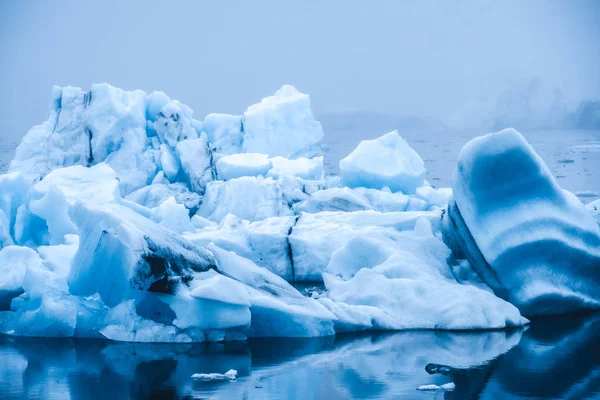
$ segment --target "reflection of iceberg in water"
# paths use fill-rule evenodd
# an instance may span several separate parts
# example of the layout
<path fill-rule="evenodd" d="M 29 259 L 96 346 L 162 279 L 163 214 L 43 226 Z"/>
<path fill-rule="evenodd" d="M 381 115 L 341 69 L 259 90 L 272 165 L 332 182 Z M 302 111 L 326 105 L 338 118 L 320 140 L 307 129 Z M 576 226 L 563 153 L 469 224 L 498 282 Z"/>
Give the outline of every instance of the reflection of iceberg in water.
<path fill-rule="evenodd" d="M 600 316 L 574 317 L 537 320 L 525 331 L 499 331 L 475 333 L 427 332 L 406 332 L 390 334 L 359 334 L 309 339 L 263 339 L 240 342 L 201 344 L 155 344 L 121 343 L 91 340 L 16 338 L 0 337 L 0 397 L 7 398 L 62 396 L 79 399 L 95 396 L 120 398 L 147 397 L 158 394 L 161 398 L 180 398 L 185 396 L 212 398 L 351 398 L 408 396 L 412 398 L 427 395 L 416 390 L 420 385 L 456 383 L 456 391 L 437 394 L 447 399 L 545 397 L 558 395 L 576 398 L 583 392 L 597 390 L 600 383 L 600 350 L 597 340 L 600 333 Z M 239 374 L 237 382 L 198 382 L 190 378 L 191 374 L 224 371 L 235 368 Z"/>
<path fill-rule="evenodd" d="M 357 398 L 375 395 L 414 394 L 417 386 L 427 383 L 440 384 L 447 383 L 447 377 L 428 375 L 424 368 L 431 361 L 465 367 L 481 365 L 507 351 L 519 342 L 521 331 L 497 331 L 479 333 L 409 332 L 390 334 L 346 335 L 308 339 L 264 339 L 241 342 L 202 344 L 155 344 L 121 343 L 91 340 L 17 338 L 0 337 L 0 358 L 11 364 L 0 377 L 0 397 L 9 392 L 15 397 L 45 397 L 49 394 L 61 393 L 73 399 L 86 398 L 100 394 L 104 397 L 122 398 L 124 393 L 134 397 L 147 397 L 151 394 L 159 394 L 163 398 L 179 398 L 185 396 L 231 398 L 264 397 L 321 398 L 328 396 Z M 238 381 L 232 384 L 198 382 L 190 379 L 191 374 L 224 371 L 234 368 L 239 373 Z"/>

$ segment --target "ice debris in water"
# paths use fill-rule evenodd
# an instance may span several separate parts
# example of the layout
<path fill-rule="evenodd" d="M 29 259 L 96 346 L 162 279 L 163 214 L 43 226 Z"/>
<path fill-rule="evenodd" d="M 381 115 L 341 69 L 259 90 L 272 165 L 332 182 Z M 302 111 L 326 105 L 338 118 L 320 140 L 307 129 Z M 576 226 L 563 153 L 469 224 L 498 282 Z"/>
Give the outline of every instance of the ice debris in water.
<path fill-rule="evenodd" d="M 196 380 L 207 381 L 233 381 L 237 380 L 237 376 L 238 374 L 236 370 L 231 369 L 223 374 L 217 373 L 197 373 L 192 375 L 191 378 Z"/>
<path fill-rule="evenodd" d="M 431 384 L 418 386 L 416 390 L 423 391 L 452 391 L 456 389 L 455 383 L 452 382 L 440 385 Z"/>
<path fill-rule="evenodd" d="M 122 341 L 153 342 L 185 342 L 243 340 L 252 337 L 312 337 L 359 330 L 434 329 L 497 329 L 527 324 L 520 312 L 533 315 L 595 307 L 598 302 L 597 227 L 589 213 L 598 210 L 593 203 L 586 209 L 554 183 L 541 161 L 516 132 L 506 132 L 474 140 L 461 153 L 454 193 L 448 188 L 433 188 L 426 182 L 423 161 L 395 131 L 363 143 L 339 164 L 343 177 L 325 176 L 318 144 L 324 133 L 312 113 L 308 96 L 287 85 L 239 115 L 210 114 L 200 122 L 190 108 L 160 92 L 125 91 L 100 83 L 87 92 L 75 87 L 55 88 L 49 120 L 31 129 L 19 144 L 9 172 L 0 177 L 0 332 L 13 335 L 94 337 Z M 311 288 L 304 296 L 292 284 Z"/>

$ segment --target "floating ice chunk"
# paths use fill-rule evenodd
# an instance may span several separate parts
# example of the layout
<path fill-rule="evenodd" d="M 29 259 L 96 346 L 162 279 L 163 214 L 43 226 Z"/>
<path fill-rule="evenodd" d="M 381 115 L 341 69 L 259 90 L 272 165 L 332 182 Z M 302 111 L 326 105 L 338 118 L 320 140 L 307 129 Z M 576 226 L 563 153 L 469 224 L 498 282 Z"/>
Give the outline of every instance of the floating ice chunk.
<path fill-rule="evenodd" d="M 233 381 L 237 380 L 237 376 L 238 374 L 236 370 L 231 369 L 223 374 L 217 373 L 197 373 L 192 375 L 191 378 L 193 379 L 207 381 L 223 381 L 227 380 L 229 381 Z"/>
<path fill-rule="evenodd" d="M 311 109 L 309 96 L 298 91 L 293 86 L 285 85 L 272 96 L 264 98 L 260 103 L 252 105 L 245 112 L 242 120 L 244 140 L 243 145 L 243 151 L 250 153 L 263 153 L 273 156 L 280 156 L 288 158 L 295 158 L 303 156 L 313 156 L 319 152 L 318 144 L 323 136 L 323 130 L 321 124 L 314 119 Z"/>
<path fill-rule="evenodd" d="M 339 162 L 343 183 L 350 187 L 362 187 L 380 189 L 387 186 L 394 192 L 400 191 L 406 194 L 415 193 L 416 189 L 424 184 L 425 169 L 423 161 L 420 157 L 404 140 L 397 132 L 393 131 L 376 139 L 362 141 L 352 153 Z"/>
<path fill-rule="evenodd" d="M 289 207 L 283 200 L 281 188 L 271 179 L 265 179 L 261 177 L 241 177 L 224 182 L 220 181 L 209 182 L 203 202 L 197 214 L 212 221 L 219 222 L 229 213 L 250 221 L 256 221 L 271 217 L 287 215 L 291 214 Z"/>
<path fill-rule="evenodd" d="M 578 191 L 574 193 L 577 197 L 582 198 L 587 198 L 592 197 L 592 198 L 596 197 L 600 197 L 600 193 L 596 191 L 588 190 L 584 190 L 582 191 Z"/>
<path fill-rule="evenodd" d="M 439 386 L 434 384 L 422 385 L 418 387 L 417 386 L 417 390 L 422 391 L 452 391 L 456 389 L 455 383 L 451 382 Z"/>
<path fill-rule="evenodd" d="M 542 160 L 522 136 L 512 128 L 474 139 L 465 145 L 458 158 L 458 164 L 453 180 L 453 191 L 456 204 L 449 207 L 448 236 L 454 236 L 471 263 L 497 295 L 516 305 L 525 316 L 552 315 L 600 307 L 600 229 L 582 203 L 571 193 L 561 189 Z"/>
<path fill-rule="evenodd" d="M 260 175 L 265 176 L 271 167 L 271 162 L 266 154 L 250 153 L 246 153 L 242 154 L 236 154 L 223 157 L 218 160 L 216 164 L 218 176 L 221 180 L 228 180 L 245 176 L 256 176 Z"/>
<path fill-rule="evenodd" d="M 212 147 L 214 152 L 218 155 L 228 155 L 240 153 L 242 149 L 243 140 L 244 136 L 242 130 L 242 116 L 238 115 L 216 114 L 213 113 L 206 116 L 204 120 L 203 131 L 207 134 L 207 138 Z"/>
<path fill-rule="evenodd" d="M 275 178 L 279 178 L 281 176 L 294 176 L 306 180 L 318 180 L 323 179 L 323 156 L 311 158 L 300 158 L 292 160 L 282 157 L 275 157 L 271 158 L 272 168 L 268 171 L 267 176 Z"/>
<path fill-rule="evenodd" d="M 212 161 L 208 143 L 204 134 L 200 138 L 196 139 L 185 140 L 178 143 L 176 148 L 186 180 L 191 190 L 200 194 L 204 194 L 207 183 L 215 178 L 215 174 L 213 170 Z"/>

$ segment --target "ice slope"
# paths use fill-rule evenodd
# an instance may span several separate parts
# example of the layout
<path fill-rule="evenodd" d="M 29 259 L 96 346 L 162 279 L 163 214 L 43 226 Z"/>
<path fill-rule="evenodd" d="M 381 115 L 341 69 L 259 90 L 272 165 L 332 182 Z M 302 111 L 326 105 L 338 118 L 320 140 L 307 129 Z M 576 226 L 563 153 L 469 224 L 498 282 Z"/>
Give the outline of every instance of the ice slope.
<path fill-rule="evenodd" d="M 451 228 L 458 234 L 462 251 L 468 256 L 471 263 L 497 295 L 513 303 L 527 316 L 550 315 L 600 308 L 600 229 L 585 207 L 572 193 L 562 190 L 542 160 L 522 136 L 512 128 L 474 139 L 465 145 L 458 158 L 453 187 L 455 203 L 449 210 Z"/>

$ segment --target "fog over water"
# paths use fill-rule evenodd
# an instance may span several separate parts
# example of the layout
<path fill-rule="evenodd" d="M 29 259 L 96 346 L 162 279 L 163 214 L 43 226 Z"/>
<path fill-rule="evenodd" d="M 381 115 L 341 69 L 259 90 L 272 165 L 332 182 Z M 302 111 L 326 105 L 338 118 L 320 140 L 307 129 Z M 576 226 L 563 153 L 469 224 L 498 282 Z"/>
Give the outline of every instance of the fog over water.
<path fill-rule="evenodd" d="M 192 107 L 200 120 L 209 112 L 238 113 L 287 82 L 310 94 L 315 112 L 326 119 L 331 114 L 362 115 L 375 112 L 392 117 L 416 117 L 417 121 L 460 128 L 472 127 L 499 128 L 510 124 L 520 128 L 598 128 L 598 103 L 586 102 L 600 99 L 600 40 L 600 2 L 592 1 L 467 2 L 458 6 L 447 2 L 347 1 L 282 3 L 277 1 L 235 2 L 124 2 L 114 0 L 99 2 L 60 1 L 46 2 L 0 2 L 0 88 L 0 138 L 4 142 L 15 141 L 33 125 L 43 121 L 48 111 L 52 84 L 88 87 L 95 82 L 107 82 L 126 89 L 161 90 Z"/>

